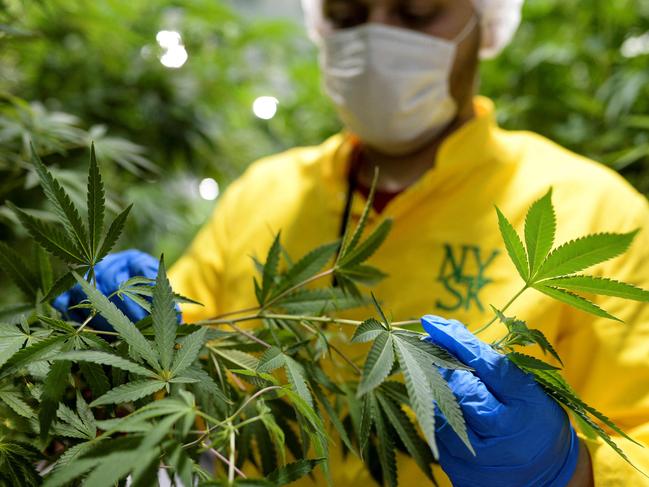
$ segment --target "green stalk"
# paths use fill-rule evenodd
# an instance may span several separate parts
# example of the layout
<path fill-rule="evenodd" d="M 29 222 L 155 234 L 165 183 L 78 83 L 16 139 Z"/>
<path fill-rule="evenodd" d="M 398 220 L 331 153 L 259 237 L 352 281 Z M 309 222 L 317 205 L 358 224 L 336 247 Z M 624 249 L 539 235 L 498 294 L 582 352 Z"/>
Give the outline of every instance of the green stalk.
<path fill-rule="evenodd" d="M 504 313 L 515 301 L 517 299 L 529 288 L 527 284 L 520 290 L 516 294 L 500 311 Z M 483 332 L 491 326 L 499 318 L 495 313 L 494 316 L 490 321 L 473 333 L 477 335 Z"/>

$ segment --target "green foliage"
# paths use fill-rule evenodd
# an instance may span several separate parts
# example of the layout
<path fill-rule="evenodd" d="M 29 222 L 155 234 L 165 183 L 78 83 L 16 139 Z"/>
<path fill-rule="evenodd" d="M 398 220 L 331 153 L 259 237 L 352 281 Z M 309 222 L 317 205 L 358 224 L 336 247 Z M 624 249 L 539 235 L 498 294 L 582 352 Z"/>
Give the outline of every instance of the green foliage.
<path fill-rule="evenodd" d="M 499 224 L 502 236 L 511 259 L 525 283 L 524 289 L 533 288 L 555 299 L 601 317 L 616 319 L 584 297 L 575 294 L 571 291 L 622 297 L 645 302 L 649 300 L 649 292 L 639 289 L 632 285 L 608 279 L 580 275 L 576 273 L 614 258 L 627 251 L 639 230 L 623 234 L 611 233 L 604 233 L 585 236 L 565 243 L 553 249 L 556 224 L 555 212 L 551 200 L 552 190 L 532 205 L 525 220 L 526 249 L 524 248 L 520 238 L 504 215 L 498 210 Z"/>
<path fill-rule="evenodd" d="M 438 368 L 472 370 L 444 349 L 390 321 L 373 294 L 368 298 L 361 293 L 369 278 L 381 273 L 366 263 L 387 236 L 388 223 L 366 232 L 371 197 L 357 226 L 346 231 L 342 241 L 324 245 L 293 262 L 276 236 L 264 263 L 255 262 L 261 276 L 255 283 L 258 306 L 179 327 L 177 304 L 192 301 L 173 292 L 162 257 L 155 281 L 137 276 L 122 284 L 112 296 L 105 296 L 94 286 L 94 266 L 120 234 L 127 211 L 104 234 L 105 192 L 96 158 L 91 148 L 87 201 L 87 225 L 57 178 L 34 156 L 34 162 L 49 199 L 56 206 L 60 229 L 16 208 L 16 215 L 42 229 L 42 242 L 55 237 L 69 252 L 60 254 L 66 263 L 60 282 L 76 281 L 88 298 L 77 306 L 89 314 L 83 324 L 65 322 L 43 297 L 57 289 L 50 261 L 38 252 L 35 267 L 10 254 L 1 263 L 34 303 L 22 319 L 0 324 L 0 412 L 10 419 L 0 426 L 0 459 L 12 481 L 57 486 L 75 482 L 84 485 L 111 486 L 130 475 L 135 486 L 154 483 L 160 463 L 188 484 L 215 485 L 284 485 L 320 468 L 331 484 L 330 429 L 336 432 L 346 449 L 369 465 L 381 466 L 376 478 L 385 485 L 397 485 L 396 452 L 403 449 L 432 481 L 431 464 L 437 455 L 434 403 L 469 450 L 473 452 L 460 404 Z M 587 292 L 647 301 L 648 292 L 620 282 L 573 273 L 624 252 L 635 234 L 584 237 L 552 250 L 556 223 L 549 193 L 533 205 L 526 220 L 525 246 L 503 214 L 497 212 L 503 238 L 527 288 L 533 288 L 598 315 L 609 315 L 573 292 Z M 559 368 L 519 351 L 518 347 L 536 344 L 560 363 L 560 357 L 545 336 L 522 321 L 504 316 L 505 307 L 494 314 L 507 326 L 508 334 L 493 345 L 520 368 L 534 375 L 545 391 L 576 415 L 587 434 L 598 435 L 625 458 L 623 453 L 600 424 L 626 437 L 611 420 L 579 399 L 559 374 Z M 362 368 L 339 347 L 337 332 L 326 325 L 337 322 L 357 327 L 350 342 L 370 344 Z M 339 319 L 328 313 L 373 301 L 378 317 L 359 322 Z M 151 314 L 134 324 L 114 303 L 128 296 Z M 352 379 L 340 382 L 326 375 L 325 360 L 347 368 Z M 219 460 L 214 474 L 201 469 L 198 459 L 206 451 Z M 240 470 L 250 464 L 257 465 L 266 478 L 245 479 Z M 63 452 L 48 458 L 39 453 L 55 442 L 63 446 Z M 36 459 L 52 467 L 48 475 L 34 477 Z M 21 464 L 4 444 L 23 452 L 34 461 Z M 114 331 L 94 329 L 95 317 L 102 316 Z M 339 287 L 317 286 L 320 280 L 336 277 Z M 406 411 L 415 412 L 416 426 Z"/>
<path fill-rule="evenodd" d="M 538 345 L 544 353 L 549 353 L 562 365 L 560 357 L 541 331 L 529 328 L 524 321 L 504 316 L 504 312 L 521 293 L 530 288 L 541 292 L 561 302 L 596 316 L 620 321 L 588 299 L 573 292 L 612 296 L 649 303 L 649 292 L 629 284 L 605 278 L 574 274 L 620 255 L 628 249 L 638 231 L 623 234 L 605 233 L 586 236 L 568 242 L 552 250 L 556 228 L 555 212 L 551 201 L 552 189 L 530 207 L 525 222 L 525 248 L 516 232 L 503 214 L 498 209 L 498 216 L 501 233 L 509 254 L 526 286 L 501 311 L 493 307 L 496 317 L 481 330 L 485 330 L 497 318 L 507 327 L 507 335 L 493 344 L 494 348 L 505 353 L 509 359 L 524 371 L 531 373 L 548 394 L 573 413 L 578 419 L 585 434 L 599 436 L 629 463 L 628 458 L 596 420 L 625 438 L 630 439 L 608 418 L 590 406 L 581 401 L 559 373 L 559 368 L 531 356 L 515 351 L 516 346 Z"/>

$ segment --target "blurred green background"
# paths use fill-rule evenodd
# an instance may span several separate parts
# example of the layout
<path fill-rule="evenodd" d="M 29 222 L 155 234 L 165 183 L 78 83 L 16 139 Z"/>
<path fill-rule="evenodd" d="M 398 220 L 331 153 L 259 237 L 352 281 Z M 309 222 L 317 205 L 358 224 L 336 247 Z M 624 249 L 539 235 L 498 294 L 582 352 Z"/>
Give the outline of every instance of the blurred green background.
<path fill-rule="evenodd" d="M 301 20 L 298 0 L 155 0 L 0 0 L 0 239 L 19 243 L 25 238 L 4 205 L 5 199 L 38 212 L 44 209 L 43 198 L 28 164 L 28 141 L 32 139 L 44 159 L 81 203 L 90 141 L 94 139 L 114 211 L 130 202 L 136 203 L 121 248 L 134 247 L 156 254 L 164 251 L 170 261 L 178 257 L 210 212 L 219 193 L 255 159 L 298 145 L 316 144 L 340 128 L 334 111 L 322 93 L 314 46 L 307 40 Z M 577 152 L 616 168 L 646 195 L 649 191 L 649 0 L 527 0 L 523 23 L 512 45 L 497 59 L 483 64 L 481 92 L 496 101 L 500 123 L 507 128 L 534 130 Z M 11 293 L 3 282 L 1 301 L 6 302 Z"/>

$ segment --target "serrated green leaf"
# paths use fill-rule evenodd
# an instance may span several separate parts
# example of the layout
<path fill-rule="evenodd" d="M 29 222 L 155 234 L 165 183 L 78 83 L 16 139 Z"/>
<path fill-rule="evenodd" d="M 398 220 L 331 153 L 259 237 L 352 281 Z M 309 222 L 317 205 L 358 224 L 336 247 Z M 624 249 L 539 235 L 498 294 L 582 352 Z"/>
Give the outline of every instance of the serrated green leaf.
<path fill-rule="evenodd" d="M 183 372 L 183 376 L 189 377 L 197 380 L 199 382 L 194 387 L 195 389 L 204 391 L 215 399 L 218 403 L 232 404 L 231 400 L 227 398 L 225 394 L 210 375 L 200 367 L 191 366 Z"/>
<path fill-rule="evenodd" d="M 3 242 L 0 242 L 0 267 L 6 274 L 19 288 L 24 294 L 31 298 L 34 298 L 39 287 L 39 281 L 37 277 L 31 269 L 27 265 L 22 257 L 10 247 Z"/>
<path fill-rule="evenodd" d="M 89 261 L 91 254 L 87 245 L 88 239 L 85 226 L 82 221 L 77 209 L 68 195 L 40 159 L 32 144 L 31 149 L 32 163 L 40 180 L 42 187 L 47 198 L 53 206 L 56 214 L 60 222 L 68 235 L 84 253 L 85 258 Z"/>
<path fill-rule="evenodd" d="M 91 459 L 78 459 L 73 462 L 71 462 L 64 468 L 58 469 L 46 477 L 42 487 L 62 487 L 89 471 L 99 463 L 102 461 L 101 458 L 93 458 Z"/>
<path fill-rule="evenodd" d="M 228 349 L 216 347 L 211 347 L 210 350 L 237 366 L 254 372 L 258 367 L 259 361 L 257 358 L 247 353 L 234 349 Z"/>
<path fill-rule="evenodd" d="M 155 393 L 165 387 L 166 382 L 159 380 L 141 380 L 127 383 L 114 388 L 102 396 L 98 398 L 89 405 L 93 407 L 110 404 L 117 404 L 134 401 Z"/>
<path fill-rule="evenodd" d="M 47 376 L 44 383 L 39 411 L 40 436 L 43 441 L 47 438 L 51 424 L 55 417 L 59 402 L 68 384 L 68 377 L 72 363 L 68 361 L 58 361 L 53 363 Z"/>
<path fill-rule="evenodd" d="M 595 304 L 588 300 L 569 291 L 544 285 L 545 284 L 535 284 L 533 288 L 551 297 L 576 308 L 591 314 L 602 317 L 611 319 L 617 321 L 621 321 L 621 320 L 610 314 Z"/>
<path fill-rule="evenodd" d="M 345 232 L 339 256 L 339 261 L 346 256 L 350 252 L 355 249 L 359 242 L 365 229 L 372 206 L 378 181 L 378 168 L 374 174 L 369 194 L 357 225 L 353 232 L 349 235 L 349 220 L 344 224 L 346 225 Z"/>
<path fill-rule="evenodd" d="M 627 456 L 623 450 L 615 443 L 608 433 L 604 430 L 587 415 L 586 414 L 573 411 L 589 428 L 605 442 L 623 459 L 630 465 L 635 469 L 641 473 L 646 476 L 646 474 L 637 468 L 631 461 Z"/>
<path fill-rule="evenodd" d="M 66 338 L 61 336 L 54 336 L 46 338 L 27 347 L 19 351 L 12 356 L 3 369 L 0 375 L 0 379 L 6 377 L 33 362 L 50 358 L 58 352 Z"/>
<path fill-rule="evenodd" d="M 86 429 L 89 434 L 89 439 L 95 438 L 97 432 L 96 427 L 96 421 L 88 405 L 81 395 L 79 391 L 77 391 L 77 397 L 76 404 L 77 410 L 79 417 L 82 421 Z"/>
<path fill-rule="evenodd" d="M 12 325 L 8 325 L 0 324 L 0 368 L 13 356 L 21 349 L 27 340 L 27 336 L 16 327 Z"/>
<path fill-rule="evenodd" d="M 545 389 L 557 395 L 561 398 L 560 402 L 574 410 L 580 409 L 591 414 L 603 423 L 621 436 L 634 443 L 640 446 L 642 445 L 629 436 L 622 430 L 609 418 L 602 413 L 580 399 L 577 394 L 561 375 L 558 371 L 535 370 L 530 370 L 537 381 L 543 385 Z"/>
<path fill-rule="evenodd" d="M 94 142 L 91 147 L 89 172 L 88 176 L 87 195 L 88 223 L 90 243 L 89 244 L 93 256 L 96 256 L 103 230 L 105 206 L 105 193 L 103 184 L 96 158 Z"/>
<path fill-rule="evenodd" d="M 23 210 L 17 207 L 10 202 L 5 203 L 14 213 L 20 222 L 32 238 L 47 251 L 63 260 L 67 263 L 77 265 L 86 263 L 86 259 L 82 252 L 72 240 L 57 226 L 43 222 L 33 217 Z"/>
<path fill-rule="evenodd" d="M 126 209 L 116 216 L 109 227 L 99 251 L 97 252 L 95 260 L 99 261 L 105 257 L 111 250 L 117 241 L 122 232 L 128 216 L 131 210 L 133 205 L 129 205 Z"/>
<path fill-rule="evenodd" d="M 163 369 L 168 370 L 171 365 L 174 352 L 174 347 L 178 323 L 173 294 L 167 275 L 163 257 L 161 257 L 159 268 L 155 285 L 152 291 L 152 306 L 151 315 L 153 323 L 154 337 L 156 347 L 160 357 L 160 362 Z"/>
<path fill-rule="evenodd" d="M 519 236 L 511 224 L 500 210 L 501 209 L 496 208 L 498 219 L 499 229 L 509 256 L 522 279 L 527 282 L 529 278 L 529 265 L 525 249 Z"/>
<path fill-rule="evenodd" d="M 556 278 L 544 281 L 544 284 L 572 291 L 580 291 L 600 295 L 604 295 L 645 302 L 649 302 L 649 291 L 637 287 L 626 283 L 610 279 L 583 275 L 573 275 L 569 276 Z"/>
<path fill-rule="evenodd" d="M 45 290 L 46 294 L 41 298 L 41 303 L 49 302 L 56 298 L 59 295 L 71 288 L 76 282 L 74 277 L 71 272 L 67 272 L 57 278 L 49 289 Z M 82 272 L 84 271 L 80 269 Z"/>
<path fill-rule="evenodd" d="M 271 294 L 272 289 L 275 283 L 275 279 L 277 276 L 281 250 L 280 241 L 280 235 L 278 232 L 268 252 L 266 260 L 263 267 L 261 292 L 262 302 L 265 302 L 266 300 Z"/>
<path fill-rule="evenodd" d="M 77 444 L 69 448 L 59 457 L 51 473 L 46 478 L 45 485 L 49 485 L 48 480 L 54 476 L 59 474 L 59 471 L 66 471 L 69 466 L 75 465 L 79 457 L 91 450 L 95 447 L 96 442 L 101 441 L 100 439 Z"/>
<path fill-rule="evenodd" d="M 75 277 L 77 281 L 93 306 L 113 327 L 138 356 L 140 356 L 156 370 L 160 370 L 158 358 L 150 343 L 130 320 L 104 295 L 75 273 Z"/>
<path fill-rule="evenodd" d="M 74 326 L 65 321 L 53 318 L 48 317 L 43 315 L 39 315 L 38 318 L 40 322 L 47 325 L 51 328 L 69 335 L 75 334 L 76 330 Z"/>
<path fill-rule="evenodd" d="M 530 275 L 534 275 L 547 256 L 553 246 L 556 229 L 556 218 L 551 199 L 552 195 L 552 188 L 544 196 L 533 204 L 527 213 L 524 232 L 529 263 Z"/>
<path fill-rule="evenodd" d="M 393 338 L 389 332 L 385 332 L 377 336 L 367 356 L 362 375 L 358 388 L 358 395 L 361 396 L 371 391 L 382 383 L 388 376 L 392 369 L 395 357 L 394 356 Z"/>
<path fill-rule="evenodd" d="M 19 393 L 11 391 L 2 391 L 0 394 L 0 400 L 2 401 L 17 414 L 28 419 L 36 418 L 36 414 L 29 404 L 25 402 Z"/>
<path fill-rule="evenodd" d="M 392 487 L 397 487 L 398 484 L 395 448 L 391 433 L 385 421 L 383 413 L 374 394 L 368 394 L 371 408 L 373 421 L 375 425 L 378 439 L 377 444 L 378 455 L 382 470 L 384 483 Z"/>
<path fill-rule="evenodd" d="M 422 364 L 415 357 L 412 350 L 412 346 L 406 341 L 397 336 L 394 336 L 395 349 L 404 377 L 406 386 L 410 400 L 411 406 L 416 415 L 420 426 L 428 444 L 432 451 L 435 458 L 439 457 L 437 445 L 435 437 L 435 420 L 434 409 L 431 405 L 431 401 L 433 397 L 430 380 L 427 376 L 432 368 L 429 363 Z"/>
<path fill-rule="evenodd" d="M 94 428 L 94 417 L 92 424 L 87 424 L 71 409 L 63 403 L 60 403 L 56 415 L 64 423 L 54 423 L 54 430 L 57 435 L 62 435 L 74 438 L 89 440 L 94 438 L 96 434 L 96 430 Z"/>
<path fill-rule="evenodd" d="M 175 443 L 171 452 L 166 458 L 168 459 L 169 463 L 173 468 L 175 474 L 180 480 L 183 486 L 190 486 L 194 485 L 192 473 L 195 464 L 191 457 L 187 453 L 180 443 Z"/>
<path fill-rule="evenodd" d="M 301 289 L 291 293 L 274 302 L 273 307 L 282 308 L 287 314 L 308 315 L 316 315 L 358 307 L 363 301 L 347 295 L 340 288 L 326 288 L 324 289 Z"/>
<path fill-rule="evenodd" d="M 392 220 L 386 219 L 361 243 L 339 260 L 339 268 L 349 268 L 362 263 L 371 257 L 382 244 L 390 231 L 392 223 Z"/>
<path fill-rule="evenodd" d="M 398 329 L 392 332 L 393 336 L 405 341 L 411 346 L 412 353 L 418 356 L 420 361 L 428 363 L 430 366 L 434 365 L 445 368 L 455 370 L 473 370 L 472 368 L 462 363 L 445 349 L 426 340 L 422 340 L 426 335 L 408 330 Z"/>
<path fill-rule="evenodd" d="M 256 370 L 242 369 L 230 369 L 231 372 L 235 374 L 242 375 L 247 377 L 251 377 L 260 379 L 274 385 L 279 385 L 279 381 L 273 376 L 269 374 L 261 372 L 257 372 Z"/>
<path fill-rule="evenodd" d="M 267 478 L 271 485 L 280 486 L 286 485 L 296 481 L 310 473 L 317 465 L 322 464 L 325 460 L 321 458 L 319 459 L 302 459 L 279 468 L 268 475 Z"/>
<path fill-rule="evenodd" d="M 262 399 L 256 403 L 258 413 L 262 422 L 276 449 L 280 456 L 281 462 L 282 464 L 286 464 L 286 454 L 285 437 L 284 433 L 277 423 L 270 409 L 266 405 Z"/>
<path fill-rule="evenodd" d="M 341 268 L 336 271 L 336 276 L 343 276 L 357 283 L 363 284 L 367 286 L 372 286 L 388 276 L 387 274 L 374 267 L 367 265 L 355 265 L 353 266 Z"/>
<path fill-rule="evenodd" d="M 107 365 L 139 375 L 152 378 L 159 377 L 153 372 L 136 363 L 116 355 L 100 351 L 88 350 L 81 350 L 58 354 L 51 360 L 65 360 L 77 362 L 89 362 L 102 365 Z"/>
<path fill-rule="evenodd" d="M 264 352 L 260 358 L 256 370 L 260 372 L 269 373 L 285 365 L 285 356 L 279 348 L 275 347 L 271 347 Z"/>
<path fill-rule="evenodd" d="M 644 474 L 644 473 L 637 469 L 623 451 L 602 428 L 589 417 L 588 412 L 594 416 L 623 437 L 636 444 L 640 445 L 637 441 L 630 437 L 625 433 L 612 421 L 607 417 L 581 400 L 563 378 L 556 371 L 530 370 L 539 384 L 543 387 L 545 391 L 559 403 L 566 407 L 598 435 L 619 455 L 634 468 Z"/>
<path fill-rule="evenodd" d="M 451 427 L 474 456 L 477 455 L 469 440 L 465 420 L 457 399 L 452 390 L 437 368 L 433 367 L 431 372 L 428 373 L 433 398 L 436 403 Z"/>
<path fill-rule="evenodd" d="M 311 251 L 289 268 L 283 277 L 281 283 L 278 287 L 276 293 L 280 293 L 312 277 L 317 273 L 325 266 L 327 262 L 333 258 L 340 245 L 339 241 L 329 244 L 323 245 Z"/>
<path fill-rule="evenodd" d="M 313 407 L 313 399 L 307 385 L 302 365 L 291 357 L 285 354 L 284 365 L 288 380 L 295 392 L 311 407 Z"/>
<path fill-rule="evenodd" d="M 359 325 L 356 329 L 353 336 L 351 341 L 354 343 L 363 343 L 371 341 L 375 339 L 380 335 L 387 332 L 386 327 L 374 318 L 370 318 Z"/>
<path fill-rule="evenodd" d="M 144 462 L 145 458 L 141 456 L 135 456 L 133 451 L 127 451 L 125 452 L 117 452 L 104 456 L 93 471 L 88 476 L 84 482 L 85 485 L 95 487 L 112 487 L 121 479 L 126 477 L 129 472 L 133 469 L 136 464 Z"/>
<path fill-rule="evenodd" d="M 528 369 L 549 370 L 558 370 L 558 368 L 547 363 L 541 360 L 531 356 L 517 352 L 510 352 L 506 354 L 508 358 L 518 366 L 523 367 Z"/>
<path fill-rule="evenodd" d="M 360 420 L 358 428 L 358 433 L 359 449 L 362 457 L 366 460 L 367 452 L 367 448 L 369 444 L 371 429 L 373 423 L 371 405 L 371 394 L 368 394 L 363 397 L 360 410 Z"/>
<path fill-rule="evenodd" d="M 259 423 L 252 425 L 253 433 L 261 462 L 261 472 L 266 476 L 278 467 L 277 451 L 270 435 L 263 425 Z"/>
<path fill-rule="evenodd" d="M 545 279 L 573 274 L 605 261 L 609 260 L 623 253 L 628 249 L 638 232 L 637 230 L 626 234 L 603 233 L 586 236 L 565 243 L 551 252 L 534 277 L 534 283 Z"/>
<path fill-rule="evenodd" d="M 316 385 L 312 385 L 312 389 L 317 399 L 321 403 L 328 415 L 332 424 L 343 442 L 349 450 L 355 454 L 357 454 L 349 436 L 344 426 L 340 420 L 338 414 L 325 394 L 320 387 Z"/>
<path fill-rule="evenodd" d="M 383 324 L 385 325 L 386 329 L 390 329 L 390 321 L 385 314 L 374 293 L 371 293 L 371 299 L 373 304 L 375 308 L 379 314 L 381 319 L 383 320 Z"/>
<path fill-rule="evenodd" d="M 529 332 L 535 343 L 537 343 L 540 347 L 544 353 L 548 352 L 562 365 L 564 365 L 558 353 L 554 348 L 547 338 L 540 330 L 534 329 L 530 329 Z"/>
<path fill-rule="evenodd" d="M 422 471 L 429 479 L 434 480 L 430 466 L 434 459 L 428 446 L 420 437 L 410 419 L 400 406 L 389 396 L 379 391 L 376 396 L 387 419 L 400 438 L 409 453 Z"/>
<path fill-rule="evenodd" d="M 178 375 L 192 365 L 198 356 L 206 340 L 206 328 L 202 328 L 184 338 L 181 343 L 181 348 L 176 352 L 171 369 L 172 376 Z"/>
<path fill-rule="evenodd" d="M 38 245 L 34 250 L 36 264 L 36 274 L 39 275 L 39 285 L 41 294 L 45 293 L 52 287 L 53 281 L 53 273 L 52 264 L 49 256 L 45 250 Z"/>

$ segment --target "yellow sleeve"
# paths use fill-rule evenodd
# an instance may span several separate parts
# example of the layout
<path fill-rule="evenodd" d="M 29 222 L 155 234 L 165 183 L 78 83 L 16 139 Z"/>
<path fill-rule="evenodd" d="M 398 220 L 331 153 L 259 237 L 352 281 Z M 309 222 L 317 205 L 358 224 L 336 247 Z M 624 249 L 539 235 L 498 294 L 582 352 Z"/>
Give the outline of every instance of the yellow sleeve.
<path fill-rule="evenodd" d="M 637 468 L 649 475 L 649 304 L 609 297 L 595 298 L 590 296 L 598 305 L 625 322 L 623 323 L 601 318 L 593 318 L 580 311 L 566 308 L 561 333 L 557 343 L 559 352 L 564 360 L 566 377 L 584 401 L 608 416 L 625 432 L 644 446 L 640 447 L 618 436 L 613 436 L 614 441 L 621 447 Z M 645 198 L 638 195 L 631 200 L 627 197 L 615 203 L 615 212 L 625 212 L 622 218 L 616 217 L 623 227 L 608 230 L 623 232 L 641 228 L 640 232 L 627 253 L 596 269 L 593 273 L 649 289 L 649 207 Z M 649 486 L 649 479 L 631 467 L 611 447 L 599 440 L 586 442 L 591 455 L 596 486 Z"/>
<path fill-rule="evenodd" d="M 230 201 L 236 199 L 237 183 L 235 182 L 228 189 L 221 198 L 207 223 L 205 223 L 181 258 L 173 265 L 169 272 L 170 282 L 175 292 L 201 303 L 203 306 L 188 304 L 181 305 L 184 322 L 190 323 L 215 316 L 220 313 L 219 292 L 222 288 L 225 264 L 227 260 L 228 224 L 228 215 L 230 211 Z"/>

